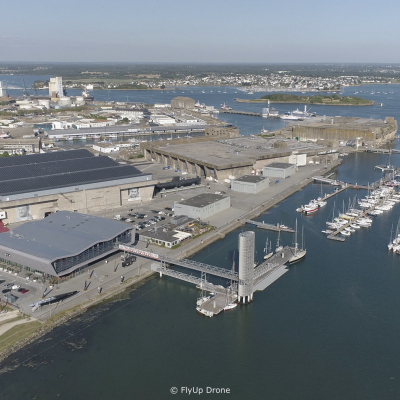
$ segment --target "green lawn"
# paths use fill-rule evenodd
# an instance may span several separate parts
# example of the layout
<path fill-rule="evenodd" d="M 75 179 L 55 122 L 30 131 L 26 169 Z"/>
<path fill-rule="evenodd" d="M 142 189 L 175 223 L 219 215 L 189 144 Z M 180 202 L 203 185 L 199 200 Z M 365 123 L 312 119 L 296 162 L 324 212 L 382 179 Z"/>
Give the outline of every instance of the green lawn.
<path fill-rule="evenodd" d="M 0 336 L 0 353 L 7 348 L 11 347 L 14 343 L 27 337 L 40 328 L 43 325 L 37 321 L 33 321 L 29 322 L 15 326 Z"/>

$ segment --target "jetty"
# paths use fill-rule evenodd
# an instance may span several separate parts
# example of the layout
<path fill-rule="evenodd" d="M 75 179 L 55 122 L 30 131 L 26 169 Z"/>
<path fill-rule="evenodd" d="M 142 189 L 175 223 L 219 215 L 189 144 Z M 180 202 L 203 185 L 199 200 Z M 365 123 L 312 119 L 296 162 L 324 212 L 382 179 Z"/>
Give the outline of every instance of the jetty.
<path fill-rule="evenodd" d="M 255 116 L 262 117 L 262 113 L 252 112 L 243 111 L 231 110 L 225 109 L 224 109 L 217 110 L 221 113 L 236 114 L 242 115 Z"/>
<path fill-rule="evenodd" d="M 283 226 L 279 224 L 275 225 L 262 222 L 259 222 L 248 219 L 243 219 L 242 222 L 254 225 L 258 228 L 278 232 L 282 231 L 283 232 L 295 233 L 293 232 L 295 231 L 291 228 Z"/>

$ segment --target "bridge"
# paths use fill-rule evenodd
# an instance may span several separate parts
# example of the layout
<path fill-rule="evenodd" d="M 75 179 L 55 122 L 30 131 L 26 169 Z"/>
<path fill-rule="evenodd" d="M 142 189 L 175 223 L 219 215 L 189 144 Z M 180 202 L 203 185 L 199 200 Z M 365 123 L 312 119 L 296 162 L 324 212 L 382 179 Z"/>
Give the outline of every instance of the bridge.
<path fill-rule="evenodd" d="M 164 275 L 172 277 L 194 284 L 200 288 L 206 291 L 217 293 L 224 295 L 227 295 L 227 293 L 232 293 L 231 288 L 225 288 L 221 286 L 212 284 L 213 283 L 208 282 L 200 277 L 197 277 L 192 275 L 186 274 L 182 272 L 167 268 L 166 266 L 154 262 L 151 266 L 151 270 L 160 274 L 160 278 Z"/>
<path fill-rule="evenodd" d="M 227 269 L 213 266 L 195 261 L 187 259 L 177 260 L 178 259 L 173 259 L 167 256 L 159 256 L 159 260 L 163 263 L 175 265 L 205 273 L 225 278 L 234 281 L 239 281 L 238 273 Z"/>

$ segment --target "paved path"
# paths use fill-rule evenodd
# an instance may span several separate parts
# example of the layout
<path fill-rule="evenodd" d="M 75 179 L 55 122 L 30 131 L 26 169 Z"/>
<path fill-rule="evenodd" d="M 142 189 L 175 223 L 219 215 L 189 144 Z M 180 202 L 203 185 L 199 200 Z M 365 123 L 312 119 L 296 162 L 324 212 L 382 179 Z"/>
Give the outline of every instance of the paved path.
<path fill-rule="evenodd" d="M 0 316 L 0 323 L 1 323 L 7 320 L 17 317 L 19 315 L 19 311 L 10 311 L 6 313 L 1 313 Z"/>
<path fill-rule="evenodd" d="M 9 330 L 15 326 L 22 324 L 33 322 L 37 321 L 34 319 L 26 320 L 28 319 L 20 319 L 22 320 L 15 321 L 2 325 L 0 325 L 0 337 Z"/>

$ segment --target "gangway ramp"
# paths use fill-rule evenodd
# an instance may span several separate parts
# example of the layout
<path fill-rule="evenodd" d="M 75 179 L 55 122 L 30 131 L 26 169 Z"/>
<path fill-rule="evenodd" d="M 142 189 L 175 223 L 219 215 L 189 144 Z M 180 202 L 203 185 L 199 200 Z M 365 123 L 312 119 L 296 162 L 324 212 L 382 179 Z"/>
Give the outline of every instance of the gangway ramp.
<path fill-rule="evenodd" d="M 152 263 L 151 270 L 160 274 L 160 276 L 164 275 L 172 277 L 194 284 L 200 288 L 206 291 L 217 293 L 225 296 L 232 293 L 229 288 L 227 289 L 219 285 L 215 285 L 209 282 L 203 280 L 199 277 L 194 276 L 178 271 L 168 268 L 160 264 L 156 263 Z"/>
<path fill-rule="evenodd" d="M 180 259 L 182 260 L 173 259 L 167 256 L 159 256 L 159 260 L 164 263 L 168 264 L 175 265 L 194 270 L 198 271 L 228 279 L 234 281 L 239 281 L 238 273 L 227 269 L 213 266 L 195 261 L 187 259 Z"/>
<path fill-rule="evenodd" d="M 319 182 L 329 184 L 335 186 L 340 186 L 344 184 L 344 182 L 339 181 L 328 178 L 321 176 L 315 176 L 311 178 L 316 182 Z"/>

